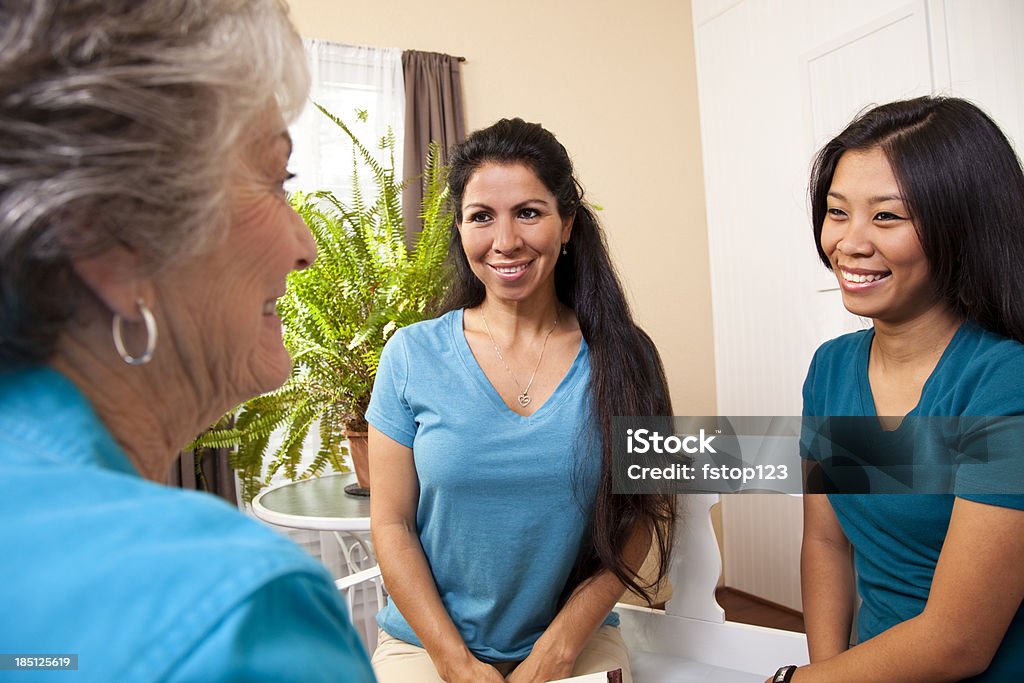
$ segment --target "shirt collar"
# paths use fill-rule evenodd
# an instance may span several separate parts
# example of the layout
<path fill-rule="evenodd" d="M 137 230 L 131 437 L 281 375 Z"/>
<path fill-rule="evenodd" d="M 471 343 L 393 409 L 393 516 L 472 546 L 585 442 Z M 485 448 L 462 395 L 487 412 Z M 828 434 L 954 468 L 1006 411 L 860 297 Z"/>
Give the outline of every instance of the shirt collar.
<path fill-rule="evenodd" d="M 122 448 L 118 445 L 85 396 L 67 377 L 50 367 L 43 366 L 0 373 L 0 433 L 28 446 L 20 449 L 1 449 L 5 456 L 25 464 L 47 462 L 57 465 L 97 467 L 140 476 Z"/>

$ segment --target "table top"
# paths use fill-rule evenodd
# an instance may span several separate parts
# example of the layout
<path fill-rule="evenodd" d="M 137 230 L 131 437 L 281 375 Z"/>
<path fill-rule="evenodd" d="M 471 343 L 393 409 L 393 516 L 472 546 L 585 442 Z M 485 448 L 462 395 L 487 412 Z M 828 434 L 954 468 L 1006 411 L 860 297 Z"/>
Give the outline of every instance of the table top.
<path fill-rule="evenodd" d="M 337 531 L 364 532 L 370 530 L 370 502 L 368 497 L 351 496 L 344 491 L 345 486 L 356 482 L 355 473 L 340 473 L 289 483 L 263 491 L 253 501 L 253 512 L 260 520 L 291 528 L 325 531 Z"/>

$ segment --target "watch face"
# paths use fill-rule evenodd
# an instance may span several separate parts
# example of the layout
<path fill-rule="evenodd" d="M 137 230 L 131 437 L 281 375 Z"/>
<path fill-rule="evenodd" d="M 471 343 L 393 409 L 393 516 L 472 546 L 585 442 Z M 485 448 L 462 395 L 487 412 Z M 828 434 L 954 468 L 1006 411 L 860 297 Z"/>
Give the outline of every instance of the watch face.
<path fill-rule="evenodd" d="M 796 667 L 793 665 L 789 665 L 781 668 L 777 671 L 773 679 L 773 683 L 785 683 L 789 679 L 789 675 Z"/>

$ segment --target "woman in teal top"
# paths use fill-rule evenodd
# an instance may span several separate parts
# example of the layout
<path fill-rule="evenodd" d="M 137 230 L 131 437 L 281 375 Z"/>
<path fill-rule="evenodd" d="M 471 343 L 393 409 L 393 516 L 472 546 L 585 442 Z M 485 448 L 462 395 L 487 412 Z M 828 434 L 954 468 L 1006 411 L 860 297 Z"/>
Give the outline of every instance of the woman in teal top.
<path fill-rule="evenodd" d="M 400 330 L 389 342 L 382 356 L 368 413 L 374 544 L 392 602 L 377 618 L 384 634 L 372 661 L 380 681 L 536 681 L 620 667 L 629 682 L 628 656 L 610 610 L 626 587 L 642 594 L 651 589 L 636 573 L 655 535 L 666 570 L 674 509 L 671 496 L 612 495 L 610 474 L 611 420 L 614 415 L 671 415 L 663 370 L 652 342 L 633 322 L 595 217 L 584 201 L 566 149 L 541 125 L 506 119 L 473 134 L 453 151 L 449 181 L 456 217 L 450 248 L 454 274 L 445 316 Z"/>
<path fill-rule="evenodd" d="M 303 107 L 309 87 L 301 41 L 279 0 L 35 0 L 0 3 L 0 543 L 0 647 L 4 680 L 133 682 L 210 681 L 373 681 L 370 664 L 329 575 L 310 555 L 214 496 L 163 486 L 180 449 L 231 406 L 282 384 L 291 368 L 275 306 L 290 272 L 310 264 L 317 254 L 309 231 L 288 203 L 283 189 L 291 146 L 285 123 Z M 10 656 L 75 655 L 77 671 L 10 671 Z"/>
<path fill-rule="evenodd" d="M 804 388 L 804 413 L 809 416 L 867 416 L 883 431 L 898 433 L 933 417 L 1024 416 L 1024 174 L 1011 147 L 996 125 L 974 105 L 956 98 L 926 97 L 879 106 L 862 115 L 819 152 L 811 182 L 813 221 L 821 259 L 836 275 L 847 310 L 873 320 L 873 328 L 829 341 L 816 352 Z M 802 563 L 803 596 L 811 665 L 778 675 L 792 681 L 1024 681 L 1024 496 L 1001 494 L 1020 491 L 1022 441 L 992 427 L 988 433 L 957 433 L 957 443 L 970 452 L 976 436 L 987 436 L 998 461 L 982 467 L 952 467 L 951 494 L 806 495 Z M 862 604 L 857 615 L 857 645 L 849 646 L 855 601 L 853 567 Z"/>

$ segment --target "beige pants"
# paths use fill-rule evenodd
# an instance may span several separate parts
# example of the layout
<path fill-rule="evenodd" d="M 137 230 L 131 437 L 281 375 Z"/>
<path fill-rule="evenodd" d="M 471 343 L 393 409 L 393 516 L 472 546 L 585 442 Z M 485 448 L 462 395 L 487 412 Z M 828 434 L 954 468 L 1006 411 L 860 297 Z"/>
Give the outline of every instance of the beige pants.
<path fill-rule="evenodd" d="M 379 630 L 377 647 L 372 657 L 373 668 L 379 683 L 437 683 L 442 681 L 426 651 L 422 648 L 393 637 Z M 577 660 L 571 675 L 595 673 L 618 668 L 622 669 L 622 683 L 632 683 L 626 646 L 617 627 L 603 626 L 590 638 Z M 508 662 L 493 665 L 505 677 L 517 666 L 518 662 Z"/>

